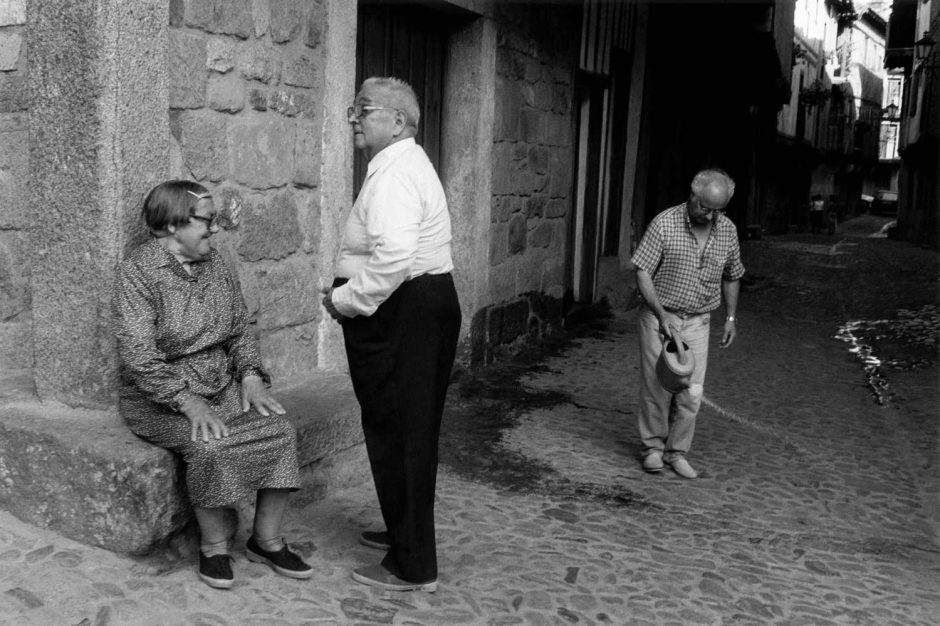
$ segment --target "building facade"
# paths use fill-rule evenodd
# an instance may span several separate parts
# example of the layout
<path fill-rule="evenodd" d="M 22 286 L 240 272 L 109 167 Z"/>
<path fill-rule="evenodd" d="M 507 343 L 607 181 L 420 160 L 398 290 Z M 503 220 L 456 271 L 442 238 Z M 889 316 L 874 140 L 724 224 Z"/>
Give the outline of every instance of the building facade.
<path fill-rule="evenodd" d="M 676 2 L 434 0 L 404 3 L 338 0 L 115 0 L 66 4 L 9 0 L 0 5 L 0 386 L 0 429 L 16 420 L 11 397 L 59 428 L 92 409 L 104 432 L 122 432 L 119 398 L 122 386 L 111 325 L 110 296 L 117 266 L 128 250 L 147 236 L 138 216 L 143 197 L 155 184 L 174 177 L 200 181 L 212 191 L 223 219 L 214 241 L 239 279 L 267 363 L 276 381 L 305 381 L 310 389 L 347 368 L 340 329 L 322 310 L 319 290 L 332 282 L 332 263 L 361 175 L 345 114 L 363 77 L 379 74 L 400 76 L 415 85 L 423 107 L 419 139 L 441 176 L 452 212 L 456 282 L 463 310 L 460 357 L 464 363 L 487 363 L 519 345 L 556 332 L 570 310 L 602 300 L 623 302 L 631 288 L 629 258 L 646 224 L 656 213 L 685 199 L 693 173 L 704 166 L 723 166 L 739 183 L 730 214 L 739 225 L 765 223 L 772 213 L 776 168 L 773 154 L 777 111 L 788 95 L 794 5 L 784 0 L 740 4 Z M 14 502 L 35 468 L 26 456 L 0 470 L 7 477 L 0 500 Z M 104 459 L 106 485 L 95 491 L 120 494 L 121 461 Z M 29 518 L 56 527 L 48 502 Z M 116 518 L 93 531 L 100 538 L 128 523 Z M 73 451 L 67 428 L 54 445 Z M 329 432 L 302 441 L 330 439 Z"/>
<path fill-rule="evenodd" d="M 901 77 L 903 88 L 903 103 L 899 110 L 898 131 L 898 150 L 901 160 L 898 182 L 898 218 L 895 236 L 912 243 L 936 248 L 940 242 L 938 219 L 940 211 L 940 111 L 940 49 L 940 3 L 935 0 L 895 0 L 889 27 L 889 45 L 886 65 L 888 69 Z"/>

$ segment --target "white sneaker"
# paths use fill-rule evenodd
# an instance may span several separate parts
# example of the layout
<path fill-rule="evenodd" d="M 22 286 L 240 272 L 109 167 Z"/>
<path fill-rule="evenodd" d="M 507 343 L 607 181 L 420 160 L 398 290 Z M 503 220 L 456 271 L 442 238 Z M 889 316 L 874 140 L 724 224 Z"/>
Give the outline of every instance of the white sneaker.
<path fill-rule="evenodd" d="M 653 451 L 643 458 L 643 468 L 645 472 L 653 473 L 661 471 L 664 467 L 662 453 L 657 451 Z"/>
<path fill-rule="evenodd" d="M 688 479 L 695 479 L 699 476 L 696 471 L 683 456 L 678 456 L 666 461 L 676 473 L 682 477 Z"/>

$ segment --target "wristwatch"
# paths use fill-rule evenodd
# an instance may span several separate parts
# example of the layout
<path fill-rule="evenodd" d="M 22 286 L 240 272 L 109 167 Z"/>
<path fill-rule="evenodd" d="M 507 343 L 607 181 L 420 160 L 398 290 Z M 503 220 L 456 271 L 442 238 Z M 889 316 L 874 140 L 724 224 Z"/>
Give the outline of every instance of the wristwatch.
<path fill-rule="evenodd" d="M 730 315 L 726 317 L 726 321 L 735 322 L 736 322 L 736 318 L 734 315 Z"/>

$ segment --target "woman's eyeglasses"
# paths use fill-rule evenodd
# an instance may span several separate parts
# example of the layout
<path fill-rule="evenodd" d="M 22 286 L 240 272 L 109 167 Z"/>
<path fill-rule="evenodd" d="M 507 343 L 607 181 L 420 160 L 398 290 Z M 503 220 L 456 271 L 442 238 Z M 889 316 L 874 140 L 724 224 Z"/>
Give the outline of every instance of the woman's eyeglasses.
<path fill-rule="evenodd" d="M 191 214 L 189 217 L 205 224 L 208 229 L 211 229 L 219 225 L 219 217 L 217 213 L 211 217 L 207 217 L 194 214 Z"/>

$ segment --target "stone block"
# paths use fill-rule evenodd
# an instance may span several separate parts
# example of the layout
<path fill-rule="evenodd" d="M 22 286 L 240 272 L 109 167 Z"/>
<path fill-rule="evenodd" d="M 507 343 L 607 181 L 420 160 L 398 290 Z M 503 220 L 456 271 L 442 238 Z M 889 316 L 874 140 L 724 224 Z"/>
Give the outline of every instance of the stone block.
<path fill-rule="evenodd" d="M 17 402 L 0 407 L 0 506 L 19 518 L 40 527 L 53 529 L 72 539 L 120 552 L 143 553 L 169 534 L 183 527 L 190 515 L 178 461 L 168 452 L 145 443 L 132 434 L 115 415 L 103 412 L 68 409 L 32 402 Z"/>
<path fill-rule="evenodd" d="M 545 125 L 544 136 L 541 142 L 547 145 L 556 146 L 566 148 L 571 145 L 571 138 L 572 134 L 571 119 L 566 115 L 548 114 L 544 121 Z"/>
<path fill-rule="evenodd" d="M 0 361 L 3 365 L 3 374 L 18 370 L 28 372 L 32 364 L 31 321 L 31 317 L 28 312 L 12 320 L 0 321 Z M 30 385 L 32 380 L 31 373 L 29 374 Z"/>
<path fill-rule="evenodd" d="M 563 149 L 554 148 L 550 150 L 548 158 L 548 172 L 550 177 L 549 194 L 552 198 L 569 197 L 571 193 L 573 165 L 573 156 Z"/>
<path fill-rule="evenodd" d="M 491 230 L 489 260 L 492 266 L 498 265 L 505 261 L 509 255 L 508 241 L 509 237 L 509 223 L 497 223 L 491 225 Z"/>
<path fill-rule="evenodd" d="M 293 126 L 282 119 L 251 119 L 234 123 L 229 132 L 231 151 L 232 174 L 236 181 L 255 189 L 264 189 L 283 186 L 289 182 L 294 170 L 292 150 L 283 150 L 282 147 L 293 145 Z"/>
<path fill-rule="evenodd" d="M 553 198 L 546 203 L 543 217 L 548 218 L 558 218 L 566 216 L 568 213 L 568 207 L 569 203 L 567 199 L 563 198 Z"/>
<path fill-rule="evenodd" d="M 252 109 L 262 111 L 267 110 L 268 93 L 265 90 L 257 88 L 250 88 L 248 97 L 249 103 Z"/>
<path fill-rule="evenodd" d="M 22 71 L 16 71 L 12 72 L 0 72 L 0 113 L 9 113 L 25 111 L 29 108 L 28 91 L 28 83 L 26 73 Z"/>
<path fill-rule="evenodd" d="M 6 0 L 0 3 L 0 27 L 7 26 L 22 25 L 26 24 L 26 0 Z"/>
<path fill-rule="evenodd" d="M 305 187 L 316 187 L 320 181 L 320 172 L 322 164 L 321 153 L 322 140 L 319 124 L 314 122 L 298 122 L 295 127 L 294 154 L 294 163 L 293 184 Z"/>
<path fill-rule="evenodd" d="M 115 414 L 61 407 L 27 400 L 0 403 L 0 506 L 23 521 L 51 529 L 77 541 L 123 553 L 144 554 L 186 525 L 192 514 L 185 492 L 183 467 L 173 454 L 136 438 Z M 344 488 L 370 479 L 362 438 L 359 408 L 347 375 L 316 372 L 277 383 L 272 392 L 285 408 L 298 433 L 298 454 L 304 487 L 291 500 L 305 505 L 336 488 Z"/>
<path fill-rule="evenodd" d="M 293 40 L 299 35 L 304 22 L 305 3 L 300 0 L 269 0 L 270 12 L 270 31 L 272 40 L 276 43 L 283 43 Z"/>
<path fill-rule="evenodd" d="M 197 180 L 219 181 L 229 176 L 228 144 L 226 131 L 228 122 L 223 114 L 207 111 L 183 111 L 176 117 L 181 147 L 185 166 Z"/>
<path fill-rule="evenodd" d="M 240 190 L 234 187 L 222 187 L 213 191 L 216 208 L 221 218 L 221 224 L 223 229 L 228 230 L 236 229 L 240 226 L 245 203 L 243 196 Z"/>
<path fill-rule="evenodd" d="M 311 375 L 317 368 L 318 355 L 317 346 L 317 322 L 303 324 L 261 332 L 260 344 L 262 357 L 271 375 L 277 379 L 301 375 Z M 313 290 L 310 295 L 318 295 L 317 291 Z M 319 297 L 316 304 L 319 305 Z"/>
<path fill-rule="evenodd" d="M 268 0 L 252 0 L 252 13 L 254 25 L 254 33 L 256 38 L 261 38 L 270 31 L 271 12 Z"/>
<path fill-rule="evenodd" d="M 27 252 L 28 244 L 26 231 L 12 230 L 0 230 L 0 322 L 10 321 L 29 311 L 30 306 L 29 283 L 29 265 Z"/>
<path fill-rule="evenodd" d="M 275 83 L 280 79 L 281 61 L 279 52 L 270 45 L 262 41 L 254 41 L 239 47 L 238 65 L 242 74 L 246 79 L 258 81 L 266 84 Z"/>
<path fill-rule="evenodd" d="M 522 199 L 512 196 L 493 196 L 491 199 L 491 222 L 496 223 L 508 222 L 512 214 L 519 211 Z"/>
<path fill-rule="evenodd" d="M 202 36 L 170 28 L 168 57 L 169 69 L 169 99 L 171 108 L 182 109 L 201 108 L 205 103 L 205 93 L 207 77 L 206 66 L 206 42 Z"/>
<path fill-rule="evenodd" d="M 547 248 L 552 242 L 554 229 L 552 223 L 548 222 L 542 222 L 531 231 L 530 232 L 528 238 L 528 247 L 533 248 Z"/>
<path fill-rule="evenodd" d="M 543 113 L 530 107 L 524 107 L 520 113 L 520 134 L 522 141 L 529 143 L 541 143 L 545 142 L 543 126 Z"/>
<path fill-rule="evenodd" d="M 492 301 L 501 301 L 513 297 L 517 294 L 516 285 L 516 269 L 515 264 L 512 259 L 508 259 L 507 261 L 490 269 L 489 283 L 490 295 Z"/>
<path fill-rule="evenodd" d="M 495 140 L 500 141 L 518 141 L 519 137 L 521 97 L 515 83 L 497 75 L 496 93 L 499 97 L 495 107 Z"/>
<path fill-rule="evenodd" d="M 206 91 L 206 102 L 210 109 L 223 112 L 234 113 L 243 109 L 246 101 L 243 81 L 236 74 L 224 74 L 210 77 Z"/>
<path fill-rule="evenodd" d="M 298 210 L 291 191 L 285 189 L 270 199 L 259 197 L 258 201 L 251 202 L 247 211 L 243 212 L 242 238 L 238 248 L 239 257 L 249 261 L 282 259 L 296 252 L 302 243 L 302 237 L 298 221 Z"/>
<path fill-rule="evenodd" d="M 512 183 L 512 156 L 513 144 L 506 142 L 496 142 L 493 147 L 493 159 L 492 192 L 495 195 L 499 195 L 510 194 L 514 191 Z"/>
<path fill-rule="evenodd" d="M 306 29 L 304 39 L 305 45 L 311 48 L 316 48 L 320 46 L 323 37 L 328 25 L 325 7 L 322 1 L 316 0 L 310 4 L 309 12 L 306 21 Z"/>
<path fill-rule="evenodd" d="M 301 467 L 340 453 L 360 444 L 363 439 L 361 428 L 361 415 L 348 374 L 317 372 L 309 375 L 295 377 L 275 389 L 278 399 L 288 411 L 297 428 L 299 460 Z"/>
<path fill-rule="evenodd" d="M 14 32 L 0 32 L 0 71 L 10 71 L 17 68 L 18 62 L 23 45 L 23 38 L 21 34 Z"/>
<path fill-rule="evenodd" d="M 518 254 L 526 250 L 527 226 L 525 216 L 521 214 L 514 214 L 510 220 L 508 232 L 508 247 L 510 255 Z"/>
<path fill-rule="evenodd" d="M 543 216 L 548 200 L 547 196 L 543 194 L 537 194 L 526 198 L 525 203 L 526 208 L 525 213 L 526 217 L 530 219 Z"/>
<path fill-rule="evenodd" d="M 185 0 L 185 21 L 186 25 L 212 33 L 233 35 L 242 39 L 247 39 L 254 33 L 253 12 L 253 0 Z"/>
<path fill-rule="evenodd" d="M 263 330 L 279 329 L 290 326 L 296 326 L 320 319 L 322 307 L 315 268 L 306 257 L 295 257 L 284 262 L 276 264 L 258 264 L 254 271 L 259 293 L 259 310 L 257 316 L 259 328 Z M 315 358 L 316 348 L 315 341 L 311 348 Z M 313 337 L 317 336 L 314 329 Z"/>
<path fill-rule="evenodd" d="M 498 337 L 497 343 L 502 344 L 510 343 L 526 333 L 529 315 L 529 306 L 527 300 L 521 299 L 503 306 L 498 333 L 494 333 L 491 329 L 491 337 L 495 336 Z"/>
<path fill-rule="evenodd" d="M 282 82 L 288 85 L 298 87 L 312 88 L 318 86 L 318 71 L 315 62 L 307 55 L 302 54 L 285 62 L 282 74 Z"/>
<path fill-rule="evenodd" d="M 300 117 L 315 118 L 317 111 L 317 101 L 312 97 L 303 91 L 276 89 L 267 93 L 267 98 L 266 107 L 283 115 L 290 117 Z"/>
<path fill-rule="evenodd" d="M 551 112 L 561 115 L 567 116 L 571 109 L 572 99 L 572 95 L 571 91 L 566 85 L 560 84 L 554 84 L 551 105 Z"/>
<path fill-rule="evenodd" d="M 298 206 L 298 218 L 303 236 L 302 250 L 307 254 L 315 254 L 319 251 L 322 240 L 321 213 L 321 194 L 314 189 L 295 189 L 295 196 Z"/>
<path fill-rule="evenodd" d="M 26 228 L 29 224 L 30 210 L 27 196 L 29 135 L 24 121 L 16 122 L 21 117 L 25 121 L 25 114 L 15 114 L 5 118 L 10 123 L 0 126 L 0 229 Z"/>
<path fill-rule="evenodd" d="M 235 43 L 232 39 L 224 37 L 211 37 L 206 42 L 206 65 L 207 69 L 220 73 L 224 73 L 228 72 L 234 68 L 236 63 L 236 47 Z"/>
<path fill-rule="evenodd" d="M 549 149 L 540 145 L 529 145 L 527 155 L 527 165 L 529 170 L 539 174 L 544 174 L 548 173 L 549 165 Z"/>

